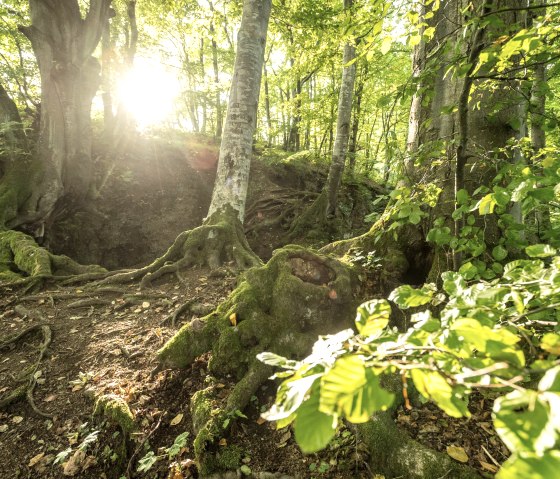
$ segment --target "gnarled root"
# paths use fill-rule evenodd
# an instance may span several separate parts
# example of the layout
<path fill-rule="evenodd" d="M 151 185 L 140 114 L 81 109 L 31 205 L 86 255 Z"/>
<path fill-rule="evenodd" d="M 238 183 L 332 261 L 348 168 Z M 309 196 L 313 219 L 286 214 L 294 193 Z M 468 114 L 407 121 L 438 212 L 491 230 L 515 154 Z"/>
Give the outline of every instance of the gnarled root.
<path fill-rule="evenodd" d="M 32 237 L 21 232 L 13 230 L 0 231 L 0 282 L 12 285 L 31 284 L 50 278 L 61 279 L 66 279 L 71 276 L 82 276 L 89 277 L 107 273 L 104 268 L 94 265 L 82 265 L 63 255 L 54 255 L 44 248 L 38 245 Z"/>
<path fill-rule="evenodd" d="M 162 256 L 143 268 L 112 275 L 96 283 L 96 285 L 126 283 L 141 279 L 140 286 L 144 287 L 149 286 L 152 281 L 166 274 L 176 273 L 182 269 L 197 265 L 208 265 L 212 270 L 227 262 L 234 262 L 239 270 L 244 270 L 262 264 L 260 260 L 251 250 L 245 238 L 242 226 L 233 210 L 228 211 L 216 213 L 201 226 L 189 231 L 183 232 L 179 235 L 169 249 Z"/>
<path fill-rule="evenodd" d="M 13 337 L 0 342 L 0 351 L 8 346 L 17 342 L 21 339 L 38 330 L 42 332 L 43 340 L 39 347 L 39 357 L 25 379 L 21 379 L 22 384 L 17 387 L 0 399 L 0 409 L 3 409 L 12 403 L 24 398 L 26 398 L 29 404 L 34 411 L 41 416 L 50 417 L 50 415 L 39 410 L 35 404 L 33 396 L 33 392 L 36 385 L 37 378 L 35 374 L 52 340 L 52 333 L 50 327 L 45 324 L 37 324 L 26 329 Z"/>
<path fill-rule="evenodd" d="M 390 412 L 377 413 L 369 422 L 358 425 L 358 431 L 360 438 L 366 445 L 370 451 L 370 468 L 377 473 L 381 473 L 389 477 L 405 477 L 409 479 L 435 479 L 442 478 L 465 479 L 480 479 L 480 475 L 472 468 L 458 463 L 445 454 L 436 451 L 421 444 L 409 437 L 407 433 L 398 428 Z"/>
<path fill-rule="evenodd" d="M 210 373 L 222 377 L 229 374 L 237 378 L 238 382 L 230 394 L 225 405 L 219 414 L 209 416 L 198 424 L 199 431 L 195 443 L 196 456 L 202 469 L 207 473 L 223 466 L 212 460 L 217 440 L 224 435 L 230 422 L 224 419 L 234 417 L 234 412 L 245 407 L 250 398 L 271 373 L 270 369 L 255 359 L 257 354 L 264 351 L 271 351 L 285 356 L 300 357 L 309 352 L 318 334 L 328 334 L 347 327 L 356 307 L 355 291 L 358 283 L 357 278 L 352 269 L 336 260 L 297 246 L 290 246 L 277 251 L 267 265 L 247 271 L 238 287 L 216 311 L 202 319 L 196 319 L 181 328 L 177 333 L 158 353 L 162 365 L 168 367 L 185 367 L 206 351 L 212 351 L 209 367 Z"/>

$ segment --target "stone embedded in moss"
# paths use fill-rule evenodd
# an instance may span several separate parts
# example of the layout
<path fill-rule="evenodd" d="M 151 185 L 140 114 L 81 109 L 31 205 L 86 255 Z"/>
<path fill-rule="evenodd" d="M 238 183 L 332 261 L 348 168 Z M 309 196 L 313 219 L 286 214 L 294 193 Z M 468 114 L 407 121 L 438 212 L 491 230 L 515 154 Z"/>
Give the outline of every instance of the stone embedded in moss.
<path fill-rule="evenodd" d="M 120 426 L 124 434 L 128 434 L 136 429 L 136 425 L 134 420 L 134 416 L 127 403 L 124 399 L 114 394 L 107 394 L 99 397 L 96 401 L 93 414 L 96 415 L 100 415 L 104 417 L 114 424 Z"/>

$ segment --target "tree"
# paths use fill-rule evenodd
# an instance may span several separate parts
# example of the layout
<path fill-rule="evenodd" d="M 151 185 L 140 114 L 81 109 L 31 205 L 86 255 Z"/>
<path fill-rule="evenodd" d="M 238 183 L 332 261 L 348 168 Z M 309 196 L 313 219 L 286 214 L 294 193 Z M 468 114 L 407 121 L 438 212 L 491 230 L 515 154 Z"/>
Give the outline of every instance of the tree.
<path fill-rule="evenodd" d="M 326 216 L 333 217 L 336 211 L 336 205 L 338 192 L 344 168 L 350 135 L 350 126 L 352 107 L 352 103 L 356 73 L 356 65 L 355 61 L 356 51 L 355 46 L 349 42 L 344 46 L 342 79 L 339 96 L 338 110 L 335 141 L 333 148 L 331 164 L 325 188 L 327 197 Z M 344 0 L 344 8 L 348 10 L 352 10 L 353 0 Z"/>
<path fill-rule="evenodd" d="M 245 0 L 242 19 L 238 37 L 237 50 L 232 83 L 220 151 L 217 175 L 208 216 L 210 217 L 216 213 L 223 213 L 230 209 L 234 210 L 239 220 L 243 222 L 244 216 L 253 140 L 256 124 L 267 31 L 271 5 L 270 0 Z"/>
<path fill-rule="evenodd" d="M 10 265 L 13 261 L 20 271 L 39 278 L 52 275 L 57 269 L 60 274 L 72 274 L 103 271 L 98 267 L 82 267 L 68 258 L 55 256 L 38 247 L 32 239 L 19 232 L 5 230 L 18 227 L 25 228 L 41 239 L 44 233 L 45 224 L 56 212 L 80 203 L 89 193 L 93 177 L 91 151 L 90 111 L 92 99 L 99 85 L 99 62 L 91 56 L 100 39 L 103 26 L 109 13 L 110 0 L 92 0 L 86 15 L 82 18 L 78 1 L 56 2 L 49 0 L 30 0 L 29 7 L 31 25 L 19 27 L 30 41 L 38 63 L 41 79 L 41 110 L 39 138 L 35 152 L 31 156 L 28 152 L 13 157 L 4 165 L 0 182 L 0 250 L 3 261 L 0 273 L 3 278 L 13 279 L 19 275 L 11 271 Z"/>

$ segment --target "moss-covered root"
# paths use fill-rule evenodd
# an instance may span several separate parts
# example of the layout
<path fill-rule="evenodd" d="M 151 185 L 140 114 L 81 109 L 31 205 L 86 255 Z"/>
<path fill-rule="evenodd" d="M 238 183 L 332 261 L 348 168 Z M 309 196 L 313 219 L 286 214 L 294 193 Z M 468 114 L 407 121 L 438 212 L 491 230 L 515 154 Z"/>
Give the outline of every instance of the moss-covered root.
<path fill-rule="evenodd" d="M 382 218 L 366 233 L 357 237 L 332 243 L 320 249 L 321 253 L 334 255 L 344 262 L 353 262 L 358 257 L 363 257 L 367 254 L 372 254 L 373 258 L 381 260 L 381 267 L 375 271 L 379 283 L 378 288 L 380 293 L 387 294 L 402 283 L 420 284 L 424 282 L 432 262 L 432 248 L 425 242 L 425 237 L 420 228 L 413 225 L 406 225 L 394 230 L 389 230 L 386 218 Z M 367 268 L 367 263 L 363 266 Z"/>
<path fill-rule="evenodd" d="M 0 231 L 0 282 L 10 283 L 19 281 L 25 278 L 49 278 L 57 276 L 62 277 L 85 274 L 106 272 L 103 268 L 93 265 L 82 265 L 65 256 L 53 254 L 38 245 L 32 237 L 21 232 L 12 230 Z"/>
<path fill-rule="evenodd" d="M 455 461 L 445 454 L 437 452 L 423 445 L 412 439 L 403 431 L 396 426 L 390 412 L 384 412 L 376 415 L 369 422 L 358 425 L 358 432 L 362 441 L 367 445 L 371 453 L 370 468 L 375 473 L 382 474 L 388 477 L 405 477 L 409 479 L 438 479 L 442 478 L 465 479 L 481 479 L 480 475 L 473 469 Z"/>
<path fill-rule="evenodd" d="M 302 238 L 314 240 L 329 240 L 332 232 L 336 229 L 332 219 L 327 220 L 327 195 L 323 190 L 310 206 L 303 211 L 293 222 L 288 233 L 288 238 L 292 241 L 301 240 Z"/>
<path fill-rule="evenodd" d="M 329 334 L 349 326 L 355 313 L 357 279 L 352 269 L 336 260 L 297 246 L 290 246 L 277 251 L 267 265 L 247 271 L 238 287 L 216 311 L 202 319 L 197 319 L 182 328 L 159 350 L 158 357 L 164 367 L 186 367 L 199 355 L 211 349 L 213 353 L 209 366 L 213 374 L 220 375 L 231 374 L 241 379 L 258 352 L 271 351 L 285 355 L 305 355 L 318 334 Z"/>
<path fill-rule="evenodd" d="M 235 470 L 239 464 L 241 451 L 233 446 L 222 447 L 218 445 L 220 439 L 225 437 L 234 420 L 238 417 L 238 413 L 244 409 L 251 398 L 272 373 L 271 368 L 255 360 L 245 375 L 235 386 L 227 399 L 225 408 L 221 409 L 217 406 L 219 402 L 215 399 L 213 387 L 195 393 L 191 400 L 191 414 L 193 422 L 193 426 L 196 436 L 194 443 L 195 456 L 200 470 L 203 475 L 219 471 Z"/>
<path fill-rule="evenodd" d="M 127 403 L 125 400 L 118 396 L 113 394 L 101 395 L 97 400 L 96 400 L 93 413 L 94 416 L 102 416 L 113 424 L 120 427 L 125 437 L 129 437 L 127 436 L 137 428 L 134 420 L 134 416 Z"/>
<path fill-rule="evenodd" d="M 193 266 L 207 266 L 214 270 L 227 262 L 234 262 L 238 270 L 242 271 L 262 264 L 259 258 L 252 252 L 243 232 L 243 228 L 234 211 L 231 209 L 227 211 L 215 213 L 201 226 L 189 231 L 181 232 L 167 251 L 161 256 L 145 267 L 130 271 L 125 271 L 112 275 L 94 284 L 120 284 L 135 281 L 141 278 L 140 287 L 147 287 L 156 279 L 167 274 L 175 273 L 183 269 Z"/>

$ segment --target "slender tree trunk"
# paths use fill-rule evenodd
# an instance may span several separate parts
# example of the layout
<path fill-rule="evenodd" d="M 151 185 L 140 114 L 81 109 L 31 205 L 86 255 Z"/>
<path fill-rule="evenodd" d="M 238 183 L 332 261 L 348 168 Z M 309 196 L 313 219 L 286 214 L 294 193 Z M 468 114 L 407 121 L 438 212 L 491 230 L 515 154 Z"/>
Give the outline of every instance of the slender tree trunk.
<path fill-rule="evenodd" d="M 356 68 L 355 61 L 351 65 L 347 65 L 355 59 L 356 51 L 355 46 L 347 43 L 344 48 L 342 81 L 339 94 L 338 111 L 335 143 L 333 148 L 331 164 L 326 184 L 327 204 L 326 217 L 333 217 L 336 212 L 338 192 L 344 168 L 349 137 L 353 94 L 356 72 Z M 353 0 L 344 0 L 344 8 L 351 9 Z"/>
<path fill-rule="evenodd" d="M 267 73 L 266 62 L 263 67 L 264 80 L 265 98 L 265 107 L 267 126 L 267 145 L 270 147 L 273 143 L 273 138 L 272 134 L 273 130 L 271 114 L 268 77 Z"/>
<path fill-rule="evenodd" d="M 355 170 L 357 147 L 359 127 L 361 118 L 361 105 L 365 80 L 367 76 L 369 67 L 369 63 L 367 61 L 363 63 L 363 67 L 358 84 L 356 88 L 355 97 L 355 105 L 350 140 L 348 150 L 348 168 L 351 175 L 353 175 Z"/>
<path fill-rule="evenodd" d="M 220 94 L 219 74 L 218 51 L 215 33 L 214 20 L 214 7 L 212 1 L 208 1 L 212 15 L 210 26 L 211 43 L 212 53 L 212 59 L 214 78 L 215 99 L 216 121 L 216 125 L 215 134 L 216 138 L 220 138 L 222 135 L 223 115 Z"/>
<path fill-rule="evenodd" d="M 103 27 L 102 40 L 101 65 L 101 78 L 102 96 L 104 111 L 104 134 L 107 144 L 111 144 L 114 131 L 114 119 L 112 96 L 111 92 L 112 88 L 112 81 L 111 74 L 113 58 L 113 46 L 111 38 L 111 31 L 109 18 L 107 19 Z"/>
<path fill-rule="evenodd" d="M 244 0 L 242 20 L 238 36 L 237 51 L 233 77 L 221 146 L 216 179 L 208 217 L 232 207 L 241 222 L 244 218 L 246 198 L 252 152 L 253 135 L 255 130 L 261 79 L 263 67 L 267 30 L 271 7 L 271 0 Z"/>
<path fill-rule="evenodd" d="M 201 71 L 201 77 L 203 85 L 205 84 L 205 74 L 206 76 L 204 61 L 204 38 L 201 38 L 200 43 L 199 59 Z M 207 106 L 206 95 L 203 93 L 201 102 L 202 104 L 202 126 L 201 131 L 204 135 L 206 133 L 207 121 Z"/>

